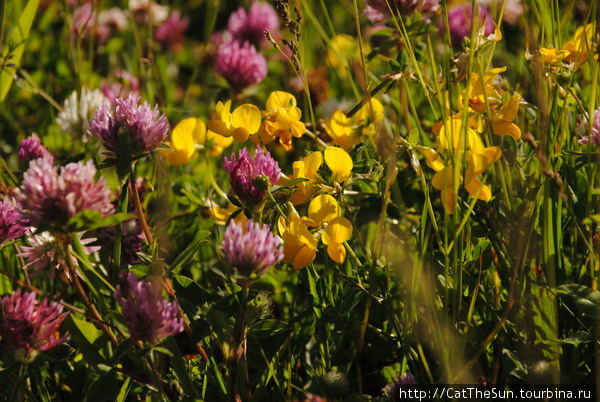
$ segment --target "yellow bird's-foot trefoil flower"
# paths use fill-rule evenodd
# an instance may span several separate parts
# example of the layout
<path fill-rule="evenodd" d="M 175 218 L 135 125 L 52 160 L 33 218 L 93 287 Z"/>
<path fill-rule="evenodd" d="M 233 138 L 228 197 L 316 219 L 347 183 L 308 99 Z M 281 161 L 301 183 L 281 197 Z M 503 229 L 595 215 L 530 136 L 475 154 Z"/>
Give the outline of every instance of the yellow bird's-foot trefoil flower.
<path fill-rule="evenodd" d="M 313 199 L 308 208 L 308 217 L 301 218 L 295 213 L 291 213 L 288 217 L 289 222 L 286 222 L 284 217 L 280 217 L 278 221 L 279 232 L 284 240 L 284 262 L 293 263 L 294 269 L 300 269 L 305 267 L 315 259 L 319 238 L 327 247 L 327 253 L 332 260 L 339 263 L 343 263 L 347 255 L 343 243 L 350 239 L 353 230 L 351 222 L 347 219 L 340 216 L 340 208 L 335 198 L 327 194 L 322 194 Z"/>
<path fill-rule="evenodd" d="M 297 106 L 296 98 L 292 94 L 282 91 L 275 91 L 270 94 L 266 103 L 266 110 L 262 112 L 262 123 L 257 136 L 252 136 L 251 140 L 256 143 L 260 141 L 265 144 L 272 142 L 277 138 L 283 147 L 289 151 L 292 147 L 291 142 L 293 137 L 300 138 L 306 132 L 306 128 L 304 124 L 301 120 L 302 112 Z"/>
<path fill-rule="evenodd" d="M 238 107 L 231 113 L 231 99 L 224 104 L 219 101 L 216 106 L 214 117 L 209 123 L 208 128 L 211 132 L 227 138 L 232 137 L 240 142 L 246 141 L 251 134 L 257 133 L 260 127 L 262 116 L 260 110 L 255 106 L 251 104 L 244 104 Z"/>

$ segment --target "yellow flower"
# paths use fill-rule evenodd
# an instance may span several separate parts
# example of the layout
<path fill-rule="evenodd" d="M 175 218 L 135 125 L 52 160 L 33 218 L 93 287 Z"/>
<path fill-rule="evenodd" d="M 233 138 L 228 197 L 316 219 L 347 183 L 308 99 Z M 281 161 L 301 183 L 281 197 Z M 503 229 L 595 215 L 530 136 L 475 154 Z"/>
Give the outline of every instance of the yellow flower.
<path fill-rule="evenodd" d="M 360 50 L 358 44 L 351 35 L 339 34 L 330 39 L 328 45 L 327 54 L 327 58 L 332 68 L 337 71 L 341 78 L 345 78 L 348 74 L 347 67 L 350 60 L 359 60 L 360 56 Z"/>
<path fill-rule="evenodd" d="M 316 190 L 314 185 L 319 177 L 317 172 L 321 165 L 323 160 L 322 153 L 317 151 L 310 154 L 301 160 L 293 163 L 293 179 L 302 178 L 308 179 L 308 181 L 302 182 L 297 184 L 296 187 L 299 190 L 291 196 L 290 201 L 293 205 L 297 205 L 305 203 L 309 201 Z"/>
<path fill-rule="evenodd" d="M 476 153 L 472 151 L 467 151 L 467 167 L 465 175 L 465 187 L 471 196 L 477 196 L 479 200 L 487 202 L 491 199 L 491 191 L 489 187 L 481 182 L 477 177 L 482 175 L 486 167 L 500 158 L 501 154 L 501 150 L 497 147 L 494 146 L 485 148 L 481 153 Z"/>
<path fill-rule="evenodd" d="M 326 123 L 326 130 L 328 134 L 332 139 L 332 143 L 341 146 L 344 150 L 349 151 L 360 141 L 354 129 L 355 123 L 352 119 L 348 118 L 342 110 L 337 110 Z"/>
<path fill-rule="evenodd" d="M 284 242 L 284 257 L 283 261 L 287 263 L 293 263 L 294 269 L 298 270 L 305 267 L 313 261 L 316 255 L 317 241 L 306 225 L 297 215 L 291 214 L 289 217 L 290 223 L 286 223 L 284 217 L 280 216 L 278 220 L 278 226 L 279 232 Z"/>
<path fill-rule="evenodd" d="M 449 214 L 453 214 L 455 209 L 455 205 L 457 201 L 457 196 L 454 192 L 453 170 L 453 166 L 449 166 L 439 171 L 433 176 L 432 180 L 432 184 L 434 188 L 441 191 L 441 195 L 442 203 L 444 207 Z"/>
<path fill-rule="evenodd" d="M 451 149 L 455 152 L 462 152 L 467 147 L 476 152 L 482 150 L 484 146 L 479 136 L 472 128 L 468 127 L 466 129 L 466 139 L 463 135 L 462 121 L 458 119 L 451 119 L 447 121 L 445 126 L 441 126 L 439 133 L 439 143 L 438 152 L 442 152 L 446 149 Z"/>
<path fill-rule="evenodd" d="M 417 146 L 417 150 L 425 157 L 427 165 L 431 168 L 437 172 L 443 170 L 445 166 L 441 158 L 439 153 L 434 150 L 430 148 L 421 146 Z"/>
<path fill-rule="evenodd" d="M 215 117 L 209 122 L 208 129 L 214 133 L 226 137 L 232 137 L 241 142 L 246 141 L 251 134 L 255 134 L 260 129 L 262 115 L 260 111 L 256 106 L 249 104 L 244 104 L 238 107 L 231 113 L 231 99 L 224 104 L 219 101 L 216 106 Z"/>
<path fill-rule="evenodd" d="M 489 187 L 481 182 L 479 179 L 488 165 L 498 160 L 501 155 L 501 150 L 497 147 L 493 146 L 491 147 L 483 148 L 476 152 L 469 149 L 466 154 L 467 166 L 465 175 L 464 186 L 470 195 L 475 196 L 480 200 L 487 202 L 491 199 L 491 191 Z M 436 164 L 434 168 L 437 172 L 432 179 L 432 184 L 434 188 L 441 191 L 441 198 L 443 206 L 449 214 L 453 214 L 457 200 L 457 195 L 454 191 L 454 183 L 453 166 L 451 165 L 438 170 L 442 166 Z M 463 180 L 461 175 L 458 180 Z"/>
<path fill-rule="evenodd" d="M 350 177 L 353 166 L 352 160 L 348 153 L 341 148 L 332 146 L 327 147 L 324 153 L 324 158 L 327 165 L 333 173 L 334 180 L 344 181 Z"/>
<path fill-rule="evenodd" d="M 367 101 L 353 117 L 357 125 L 361 125 L 366 124 L 369 120 L 372 124 L 373 120 L 377 123 L 382 121 L 384 117 L 384 109 L 382 103 L 376 98 L 372 97 L 370 100 L 370 105 Z"/>
<path fill-rule="evenodd" d="M 270 94 L 265 105 L 267 110 L 262 113 L 263 120 L 260 126 L 259 135 L 261 141 L 266 144 L 272 142 L 277 136 L 281 144 L 287 150 L 291 149 L 291 143 L 292 137 L 300 137 L 305 133 L 306 128 L 303 122 L 301 122 L 302 112 L 297 106 L 296 98 L 292 94 L 282 91 L 275 91 Z M 253 142 L 258 143 L 258 138 L 252 137 Z"/>
<path fill-rule="evenodd" d="M 539 62 L 551 68 L 558 68 L 564 65 L 562 62 L 570 53 L 568 50 L 563 50 L 554 48 L 539 48 Z"/>
<path fill-rule="evenodd" d="M 502 72 L 506 71 L 506 67 L 502 67 L 498 68 L 493 68 L 486 72 L 485 72 L 483 77 L 476 73 L 472 73 L 472 86 L 469 101 L 469 105 L 472 109 L 481 114 L 484 114 L 486 110 L 485 97 L 487 94 L 488 102 L 491 106 L 490 107 L 500 102 L 501 94 L 493 84 L 496 76 Z M 464 96 L 466 96 L 466 89 L 464 89 L 459 100 L 459 107 L 462 107 Z"/>
<path fill-rule="evenodd" d="M 512 122 L 516 117 L 518 111 L 519 103 L 521 99 L 521 95 L 517 93 L 514 93 L 498 112 L 492 115 L 492 125 L 494 134 L 499 135 L 510 135 L 516 140 L 521 137 L 521 131 L 519 127 Z"/>
<path fill-rule="evenodd" d="M 171 141 L 166 141 L 166 143 L 173 151 L 164 150 L 160 152 L 166 156 L 170 164 L 178 166 L 188 164 L 195 152 L 195 137 L 199 137 L 202 132 L 206 132 L 206 125 L 201 119 L 195 118 L 186 118 L 178 123 L 173 130 L 171 134 Z"/>
<path fill-rule="evenodd" d="M 336 217 L 330 221 L 322 234 L 321 239 L 326 246 L 327 244 L 327 251 L 330 258 L 337 263 L 344 263 L 346 256 L 346 250 L 343 245 L 344 242 L 351 238 L 352 232 L 352 225 L 346 218 L 340 217 Z"/>
<path fill-rule="evenodd" d="M 588 55 L 590 50 L 593 49 L 593 37 L 595 29 L 595 23 L 591 23 L 583 27 L 579 27 L 575 32 L 573 40 L 570 40 L 565 43 L 564 49 L 570 53 L 565 58 L 566 61 L 570 63 L 575 63 L 574 70 L 576 70 L 587 61 Z"/>
<path fill-rule="evenodd" d="M 209 213 L 214 222 L 219 225 L 225 225 L 232 214 L 241 209 L 228 201 L 228 204 L 226 208 L 224 208 L 213 202 L 213 206 L 209 207 Z M 237 223 L 244 223 L 248 220 L 245 215 L 243 211 L 240 211 L 233 220 Z"/>
<path fill-rule="evenodd" d="M 352 235 L 352 224 L 346 218 L 340 217 L 340 208 L 335 198 L 326 194 L 317 196 L 309 205 L 307 217 L 302 218 L 293 213 L 288 217 L 289 223 L 281 216 L 278 221 L 278 229 L 284 241 L 284 262 L 293 263 L 295 269 L 301 269 L 311 263 L 315 259 L 319 236 L 326 246 L 329 257 L 335 262 L 344 263 L 346 256 L 346 251 L 343 245 Z M 313 234 L 308 228 L 313 226 L 317 231 Z"/>

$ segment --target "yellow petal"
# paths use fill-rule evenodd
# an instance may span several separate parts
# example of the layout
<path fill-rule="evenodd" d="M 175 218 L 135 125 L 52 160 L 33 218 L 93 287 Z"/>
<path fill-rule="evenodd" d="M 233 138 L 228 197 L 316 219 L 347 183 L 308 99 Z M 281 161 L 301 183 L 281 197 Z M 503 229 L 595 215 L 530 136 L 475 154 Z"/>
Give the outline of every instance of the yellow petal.
<path fill-rule="evenodd" d="M 500 110 L 497 115 L 498 118 L 507 121 L 513 121 L 517 115 L 520 99 L 521 101 L 521 95 L 515 92 L 503 106 Z"/>
<path fill-rule="evenodd" d="M 220 120 L 227 123 L 228 125 L 230 118 L 231 100 L 229 100 L 224 104 L 220 101 L 217 102 L 216 107 L 216 111 L 215 112 L 219 120 Z"/>
<path fill-rule="evenodd" d="M 237 127 L 233 132 L 233 137 L 236 141 L 241 142 L 245 142 L 248 138 L 250 134 L 246 128 L 242 127 Z"/>
<path fill-rule="evenodd" d="M 276 110 L 282 108 L 286 108 L 292 106 L 296 106 L 296 98 L 291 94 L 287 92 L 281 91 L 274 91 L 268 96 L 266 103 L 266 110 Z"/>
<path fill-rule="evenodd" d="M 341 148 L 331 146 L 325 149 L 324 157 L 326 164 L 330 168 L 334 175 L 334 179 L 342 181 L 346 180 L 350 175 L 353 167 L 353 163 L 351 158 L 348 153 Z"/>
<path fill-rule="evenodd" d="M 314 198 L 309 205 L 308 210 L 308 214 L 310 218 L 315 222 L 317 226 L 320 226 L 323 222 L 327 222 L 339 216 L 339 206 L 335 198 L 330 195 L 326 194 L 322 194 Z"/>
<path fill-rule="evenodd" d="M 352 233 L 352 226 L 351 222 L 347 219 L 343 217 L 338 217 L 331 220 L 328 224 L 325 230 L 322 235 L 322 240 L 324 244 L 338 243 L 342 243 L 346 241 L 351 237 Z"/>
<path fill-rule="evenodd" d="M 231 122 L 233 127 L 238 128 L 244 128 L 248 133 L 252 134 L 256 133 L 259 129 L 261 124 L 261 118 L 262 116 L 260 110 L 255 105 L 249 104 L 243 104 L 235 109 L 231 116 Z"/>
<path fill-rule="evenodd" d="M 294 241 L 290 242 L 291 244 L 302 245 L 300 244 L 306 245 L 312 248 L 317 248 L 317 242 L 313 235 L 308 229 L 305 224 L 300 221 L 294 221 L 290 223 L 289 230 L 289 234 L 294 237 Z"/>
<path fill-rule="evenodd" d="M 229 127 L 226 123 L 220 120 L 211 120 L 208 125 L 208 129 L 209 131 L 222 136 L 226 137 L 230 137 L 234 134 L 233 133 L 234 130 Z"/>
<path fill-rule="evenodd" d="M 483 150 L 483 155 L 485 155 L 487 162 L 487 164 L 490 164 L 496 161 L 501 157 L 502 153 L 502 152 L 499 147 L 493 146 L 492 147 L 488 147 Z"/>
<path fill-rule="evenodd" d="M 491 198 L 491 191 L 489 187 L 481 182 L 478 178 L 472 177 L 469 181 L 465 183 L 465 187 L 469 193 L 473 196 L 478 195 L 478 200 L 489 201 Z"/>
<path fill-rule="evenodd" d="M 468 181 L 469 175 L 478 176 L 484 171 L 488 164 L 488 160 L 486 156 L 482 154 L 477 154 L 471 151 L 467 151 L 467 162 L 468 166 L 466 175 Z"/>
<path fill-rule="evenodd" d="M 341 110 L 336 110 L 333 114 L 327 126 L 329 135 L 333 138 L 343 137 L 349 135 L 352 131 L 352 127 L 354 126 L 354 122 L 345 115 Z"/>
<path fill-rule="evenodd" d="M 300 250 L 296 255 L 293 262 L 294 269 L 298 270 L 303 268 L 310 264 L 314 259 L 316 255 L 316 249 L 307 246 L 303 246 Z"/>
<path fill-rule="evenodd" d="M 444 207 L 449 214 L 453 214 L 455 210 L 455 206 L 457 201 L 457 195 L 453 193 L 451 189 L 445 189 L 441 191 L 441 197 L 442 203 Z"/>
<path fill-rule="evenodd" d="M 286 263 L 292 263 L 300 251 L 304 246 L 299 246 L 288 244 L 284 244 L 284 255 L 283 262 Z"/>
<path fill-rule="evenodd" d="M 521 139 L 521 131 L 519 127 L 513 123 L 508 121 L 498 119 L 494 119 L 492 123 L 495 136 L 496 135 L 508 135 L 512 136 L 516 140 Z"/>
<path fill-rule="evenodd" d="M 295 122 L 298 122 L 301 118 L 301 111 L 298 107 L 292 106 L 294 107 L 282 108 L 278 109 L 276 116 L 276 123 L 280 129 L 284 129 L 287 130 L 291 129 Z"/>
<path fill-rule="evenodd" d="M 174 149 L 179 150 L 186 151 L 190 154 L 194 152 L 195 147 L 194 138 L 195 131 L 200 131 L 201 127 L 204 123 L 198 118 L 187 118 L 180 121 L 174 128 L 171 135 L 172 144 Z M 206 128 L 204 124 L 204 129 Z"/>
<path fill-rule="evenodd" d="M 346 250 L 342 244 L 338 243 L 330 243 L 327 248 L 327 251 L 330 258 L 334 261 L 341 264 L 345 261 L 346 255 Z"/>
<path fill-rule="evenodd" d="M 365 124 L 369 120 L 373 123 L 373 117 L 375 122 L 380 122 L 384 117 L 384 109 L 382 103 L 376 98 L 370 98 L 370 105 L 368 101 L 361 107 L 354 117 L 356 122 L 359 124 Z"/>
<path fill-rule="evenodd" d="M 453 175 L 452 168 L 453 167 L 449 166 L 438 172 L 434 175 L 431 181 L 433 187 L 439 190 L 442 190 L 446 188 L 453 188 Z"/>
<path fill-rule="evenodd" d="M 433 149 L 421 146 L 418 146 L 417 148 L 421 154 L 425 157 L 427 165 L 431 168 L 437 172 L 443 170 L 445 166 L 442 160 L 437 152 Z"/>
<path fill-rule="evenodd" d="M 187 164 L 190 162 L 193 152 L 190 154 L 187 150 L 183 150 L 173 149 L 173 152 L 166 151 L 165 155 L 166 155 L 170 164 L 175 166 L 179 166 Z"/>
<path fill-rule="evenodd" d="M 307 178 L 314 178 L 323 161 L 323 156 L 321 152 L 317 151 L 313 152 L 304 158 L 303 161 L 305 168 L 305 172 Z"/>
<path fill-rule="evenodd" d="M 306 131 L 306 127 L 304 123 L 298 120 L 299 121 L 293 121 L 291 125 L 290 130 L 293 136 L 298 138 L 302 136 Z M 300 119 L 300 116 L 297 118 Z"/>

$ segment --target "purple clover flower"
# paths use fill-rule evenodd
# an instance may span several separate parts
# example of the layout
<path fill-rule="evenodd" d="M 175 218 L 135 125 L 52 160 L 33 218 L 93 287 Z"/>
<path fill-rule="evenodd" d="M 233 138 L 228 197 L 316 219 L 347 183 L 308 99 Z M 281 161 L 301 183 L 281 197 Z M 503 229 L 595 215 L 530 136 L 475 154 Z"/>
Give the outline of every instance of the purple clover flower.
<path fill-rule="evenodd" d="M 270 232 L 270 225 L 262 225 L 250 219 L 245 224 L 241 223 L 237 223 L 232 219 L 224 233 L 224 238 L 221 248 L 223 250 L 227 264 L 237 273 L 244 278 L 250 278 L 253 274 L 260 278 L 270 267 L 276 264 L 283 259 L 283 248 L 281 238 Z"/>
<path fill-rule="evenodd" d="M 172 12 L 170 16 L 163 24 L 158 27 L 154 33 L 155 40 L 167 48 L 171 48 L 176 51 L 179 50 L 184 37 L 184 33 L 188 27 L 190 22 L 189 18 L 182 18 L 180 12 L 177 10 Z"/>
<path fill-rule="evenodd" d="M 241 7 L 230 15 L 228 23 L 227 29 L 232 35 L 235 40 L 243 41 L 247 41 L 257 46 L 264 45 L 267 41 L 265 35 L 265 30 L 267 30 L 275 37 L 279 36 L 279 32 L 280 24 L 278 15 L 275 9 L 269 4 L 264 2 L 254 1 L 247 12 Z"/>
<path fill-rule="evenodd" d="M 128 146 L 132 157 L 152 151 L 167 137 L 169 126 L 167 119 L 159 110 L 157 105 L 153 109 L 146 101 L 139 105 L 140 97 L 134 93 L 130 93 L 127 98 L 117 98 L 114 113 L 110 113 L 108 105 L 103 104 L 99 107 L 90 123 L 89 133 L 103 141 L 105 148 L 112 154 L 116 154 L 120 146 Z M 129 136 L 125 141 L 119 137 Z"/>
<path fill-rule="evenodd" d="M 589 143 L 591 139 L 591 144 L 599 146 L 600 144 L 600 108 L 595 110 L 594 114 L 591 138 L 589 136 L 585 136 L 577 141 L 584 145 Z"/>
<path fill-rule="evenodd" d="M 53 156 L 48 150 L 41 142 L 39 138 L 35 133 L 33 135 L 21 141 L 19 145 L 18 154 L 18 162 L 20 170 L 26 170 L 28 167 L 30 162 L 33 160 L 45 157 L 49 159 L 52 164 L 53 162 Z"/>
<path fill-rule="evenodd" d="M 47 351 L 69 339 L 68 333 L 60 338 L 58 330 L 62 322 L 66 317 L 68 313 L 63 313 L 63 307 L 58 303 L 44 298 L 40 303 L 34 292 L 23 292 L 19 289 L 9 295 L 4 296 L 1 300 L 0 319 L 0 345 L 1 349 L 18 350 L 24 353 L 25 361 L 30 361 L 37 355 L 38 351 Z"/>
<path fill-rule="evenodd" d="M 27 241 L 30 246 L 17 246 L 19 252 L 18 257 L 24 258 L 27 262 L 23 267 L 24 270 L 29 271 L 32 276 L 36 276 L 45 271 L 50 279 L 54 279 L 57 272 L 66 283 L 72 280 L 67 259 L 69 257 L 71 266 L 77 266 L 77 261 L 69 244 L 67 253 L 64 248 L 53 235 L 47 231 L 39 233 L 28 233 Z M 97 241 L 95 237 L 84 238 L 79 238 L 86 254 L 91 254 L 101 249 L 97 246 L 88 245 Z M 80 275 L 79 271 L 76 272 Z"/>
<path fill-rule="evenodd" d="M 17 191 L 17 196 L 16 200 L 26 222 L 31 226 L 56 225 L 59 229 L 63 228 L 69 220 L 78 213 L 85 210 L 93 210 L 101 212 L 105 216 L 114 213 L 114 208 L 111 202 L 112 193 L 103 177 L 95 182 L 96 169 L 91 160 L 85 164 L 81 162 L 69 164 L 61 168 L 60 174 L 49 158 L 40 158 L 31 162 L 29 168 L 23 175 L 23 181 L 21 186 Z"/>
<path fill-rule="evenodd" d="M 398 11 L 404 15 L 416 12 L 426 13 L 435 12 L 439 5 L 439 0 L 365 0 L 365 6 L 364 13 L 370 21 L 379 23 L 388 18 L 391 17 L 390 9 L 388 6 L 388 2 L 394 12 Z"/>
<path fill-rule="evenodd" d="M 13 240 L 18 238 L 25 234 L 27 228 L 21 225 L 21 214 L 9 199 L 5 198 L 0 204 L 0 244 L 4 243 L 4 242 Z"/>
<path fill-rule="evenodd" d="M 464 38 L 470 37 L 471 32 L 472 18 L 473 10 L 471 4 L 461 4 L 455 6 L 449 10 L 448 14 L 450 34 L 453 46 L 460 47 Z M 487 36 L 494 32 L 494 22 L 487 8 L 478 6 L 479 19 L 480 23 L 478 27 L 483 26 L 485 27 L 485 31 L 484 35 Z M 439 27 L 440 31 L 443 31 L 443 21 L 439 20 Z"/>
<path fill-rule="evenodd" d="M 139 279 L 130 271 L 120 276 L 120 283 L 117 287 L 114 296 L 122 308 L 122 312 L 130 332 L 131 338 L 135 341 L 142 341 L 154 344 L 163 338 L 183 331 L 183 318 L 178 318 L 178 305 L 176 301 L 169 302 L 162 297 L 160 282 L 150 283 Z"/>
<path fill-rule="evenodd" d="M 264 151 L 260 148 L 256 149 L 255 156 L 251 157 L 246 147 L 239 151 L 238 156 L 231 154 L 231 160 L 225 158 L 223 167 L 229 175 L 231 180 L 231 185 L 236 195 L 243 201 L 251 205 L 255 205 L 264 200 L 269 186 L 277 182 L 281 176 L 281 171 L 276 160 L 272 158 L 268 151 Z M 271 182 L 269 184 L 266 179 Z"/>
<path fill-rule="evenodd" d="M 234 40 L 220 46 L 216 58 L 216 69 L 217 73 L 227 80 L 231 87 L 236 91 L 240 91 L 245 88 L 262 81 L 267 76 L 267 62 L 264 56 L 257 52 L 256 48 L 248 42 L 242 42 Z"/>

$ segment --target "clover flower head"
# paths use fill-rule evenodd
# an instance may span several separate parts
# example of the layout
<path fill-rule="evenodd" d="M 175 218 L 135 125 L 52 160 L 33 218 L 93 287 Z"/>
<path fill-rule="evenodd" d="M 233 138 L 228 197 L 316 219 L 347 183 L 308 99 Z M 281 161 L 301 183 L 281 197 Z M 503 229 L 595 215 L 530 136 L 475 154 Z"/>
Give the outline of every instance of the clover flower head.
<path fill-rule="evenodd" d="M 176 301 L 170 302 L 164 299 L 161 293 L 160 282 L 151 283 L 138 279 L 133 273 L 128 272 L 120 276 L 119 284 L 114 294 L 115 298 L 120 305 L 132 339 L 138 341 L 148 342 L 154 344 L 163 338 L 183 331 L 183 319 L 178 317 L 178 305 Z"/>
<path fill-rule="evenodd" d="M 163 24 L 158 27 L 154 33 L 155 40 L 164 46 L 173 48 L 174 50 L 178 50 L 183 40 L 185 32 L 190 22 L 189 18 L 182 18 L 180 12 L 177 10 L 172 12 L 170 16 Z"/>
<path fill-rule="evenodd" d="M 587 144 L 591 141 L 592 145 L 600 145 L 600 108 L 595 110 L 594 114 L 592 130 L 592 134 L 590 138 L 590 136 L 585 136 L 578 141 L 581 144 Z"/>
<path fill-rule="evenodd" d="M 14 205 L 12 201 L 6 198 L 0 203 L 0 244 L 4 243 L 4 242 L 13 240 L 18 238 L 25 234 L 27 228 L 21 225 L 21 214 Z"/>
<path fill-rule="evenodd" d="M 82 4 L 74 10 L 73 15 L 73 34 L 82 38 L 85 38 L 90 32 L 95 22 L 97 13 L 93 8 L 91 3 L 87 2 Z"/>
<path fill-rule="evenodd" d="M 255 45 L 265 44 L 266 40 L 265 33 L 267 29 L 274 37 L 278 36 L 280 24 L 278 15 L 275 9 L 268 3 L 258 1 L 254 1 L 248 11 L 241 7 L 232 13 L 229 19 L 227 29 L 231 34 L 235 40 L 247 41 Z"/>
<path fill-rule="evenodd" d="M 66 165 L 58 171 L 49 158 L 40 158 L 31 162 L 29 168 L 23 175 L 23 181 L 21 187 L 17 190 L 16 199 L 19 207 L 23 212 L 23 217 L 30 226 L 56 225 L 58 227 L 64 227 L 73 216 L 84 210 L 93 210 L 101 212 L 105 216 L 115 212 L 111 200 L 112 194 L 104 179 L 95 180 L 96 169 L 91 160 L 86 163 L 79 162 Z"/>
<path fill-rule="evenodd" d="M 130 156 L 135 156 L 152 151 L 168 136 L 169 124 L 166 117 L 158 110 L 158 106 L 152 107 L 146 102 L 139 104 L 140 98 L 137 94 L 131 93 L 127 98 L 117 98 L 115 110 L 111 112 L 106 104 L 102 104 L 91 121 L 89 131 L 94 136 L 100 139 L 109 153 L 116 154 L 121 144 L 128 144 Z"/>
<path fill-rule="evenodd" d="M 30 162 L 36 159 L 43 158 L 48 158 L 52 165 L 54 157 L 42 143 L 37 135 L 33 133 L 33 135 L 20 142 L 18 150 L 18 163 L 21 170 L 26 170 L 28 167 Z"/>
<path fill-rule="evenodd" d="M 270 225 L 262 225 L 250 219 L 245 224 L 236 222 L 232 220 L 226 229 L 224 234 L 224 238 L 221 248 L 224 252 L 225 260 L 229 266 L 238 274 L 244 278 L 249 278 L 254 275 L 260 277 L 272 266 L 282 260 L 284 256 L 282 242 L 281 238 L 273 234 L 270 229 Z"/>
<path fill-rule="evenodd" d="M 115 31 L 122 31 L 128 26 L 128 17 L 124 10 L 117 7 L 113 7 L 99 13 L 97 21 L 97 27 L 96 32 L 100 43 L 106 43 Z"/>
<path fill-rule="evenodd" d="M 152 0 L 129 0 L 128 7 L 134 19 L 137 24 L 146 24 L 149 22 L 154 25 L 158 25 L 164 22 L 168 18 L 169 9 L 167 6 L 163 6 Z"/>
<path fill-rule="evenodd" d="M 83 142 L 89 142 L 89 135 L 88 131 L 90 119 L 94 116 L 95 111 L 107 100 L 100 90 L 90 90 L 86 88 L 82 88 L 80 96 L 76 90 L 65 100 L 63 111 L 60 112 L 56 120 L 65 132 L 83 135 Z"/>
<path fill-rule="evenodd" d="M 217 73 L 227 80 L 229 84 L 234 90 L 239 91 L 252 85 L 260 82 L 267 76 L 267 62 L 264 56 L 257 52 L 256 48 L 247 41 L 242 42 L 234 40 L 220 46 L 216 58 L 216 69 Z"/>
<path fill-rule="evenodd" d="M 59 328 L 68 313 L 63 313 L 63 307 L 58 303 L 45 298 L 40 302 L 34 292 L 23 292 L 19 289 L 1 299 L 0 320 L 0 347 L 4 349 L 20 351 L 24 361 L 29 362 L 36 356 L 39 351 L 47 351 L 61 344 L 69 338 L 68 333 L 60 337 Z"/>
<path fill-rule="evenodd" d="M 45 231 L 40 233 L 35 233 L 29 232 L 27 235 L 27 243 L 31 246 L 17 246 L 19 252 L 17 256 L 24 258 L 26 262 L 23 269 L 30 272 L 33 277 L 45 272 L 51 280 L 58 274 L 67 282 L 72 279 L 68 268 L 69 264 L 66 258 L 70 259 L 70 266 L 77 266 L 77 261 L 72 252 L 70 244 L 66 253 L 64 248 L 50 232 Z M 99 250 L 101 247 L 89 245 L 97 240 L 93 237 L 84 238 L 79 238 L 82 244 L 86 253 L 91 254 Z"/>
<path fill-rule="evenodd" d="M 418 11 L 424 13 L 435 12 L 439 5 L 439 0 L 389 0 L 389 8 L 387 0 L 365 0 L 365 5 L 364 14 L 371 22 L 380 22 L 390 17 L 391 17 L 390 8 L 395 12 L 397 11 L 408 15 Z"/>
<path fill-rule="evenodd" d="M 249 204 L 254 205 L 264 200 L 270 184 L 276 183 L 280 179 L 281 171 L 276 160 L 271 157 L 270 153 L 257 147 L 254 157 L 250 156 L 247 148 L 244 148 L 239 151 L 238 155 L 232 154 L 230 160 L 225 158 L 223 166 L 231 178 L 231 186 L 238 197 L 243 201 Z M 265 184 L 267 178 L 270 183 Z"/>
<path fill-rule="evenodd" d="M 459 4 L 450 9 L 448 13 L 450 35 L 453 46 L 457 47 L 461 46 L 463 39 L 470 37 L 472 24 L 473 9 L 471 4 Z M 479 26 L 485 26 L 484 35 L 487 36 L 493 33 L 495 28 L 494 22 L 487 8 L 478 6 Z M 439 28 L 441 32 L 443 29 L 443 21 L 439 20 Z"/>

